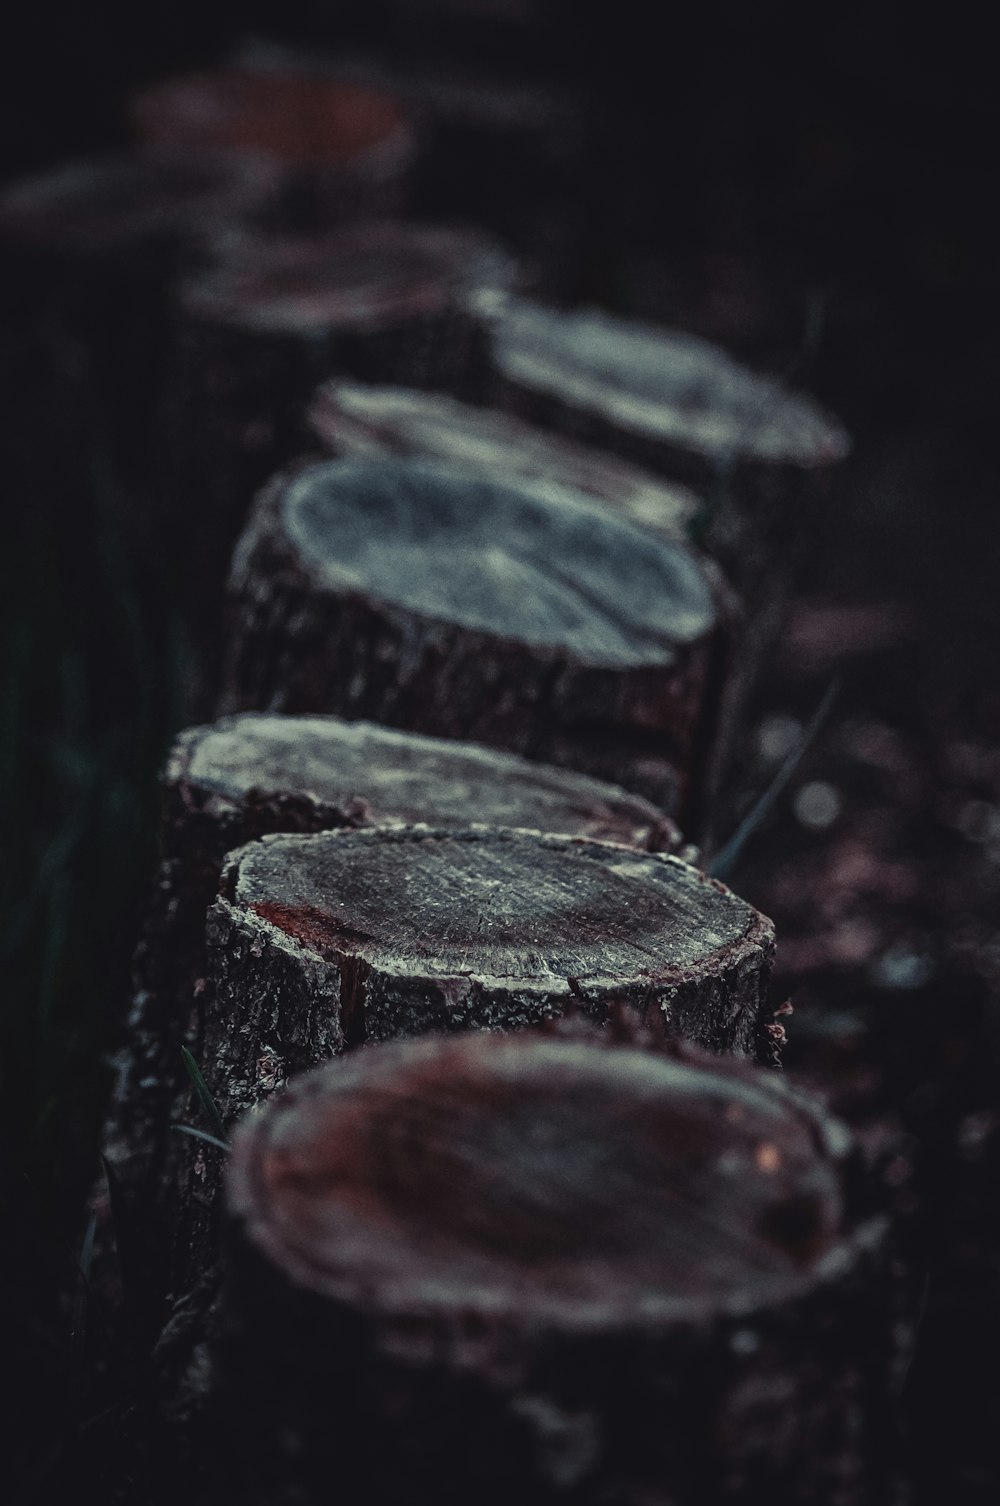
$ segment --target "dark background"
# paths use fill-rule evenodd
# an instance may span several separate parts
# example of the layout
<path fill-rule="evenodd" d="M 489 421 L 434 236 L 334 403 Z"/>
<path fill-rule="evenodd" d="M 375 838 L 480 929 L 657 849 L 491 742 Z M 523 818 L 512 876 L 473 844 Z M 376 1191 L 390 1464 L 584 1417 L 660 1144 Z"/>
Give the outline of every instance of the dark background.
<path fill-rule="evenodd" d="M 838 709 L 796 778 L 831 782 L 845 813 L 823 838 L 797 822 L 789 801 L 754 841 L 732 882 L 774 914 L 791 959 L 778 981 L 804 993 L 803 1036 L 790 1064 L 813 1070 L 809 1017 L 832 999 L 858 1022 L 859 1050 L 892 1065 L 894 1106 L 919 1142 L 927 1222 L 920 1257 L 930 1276 L 906 1404 L 920 1500 L 993 1501 L 997 1487 L 998 1386 L 996 997 L 1000 970 L 1000 773 L 998 411 L 996 182 L 998 90 L 984 22 L 954 6 L 917 15 L 883 3 L 854 7 L 517 4 L 525 19 L 471 22 L 456 3 L 278 3 L 69 6 L 48 1 L 7 17 L 0 69 L 0 175 L 6 179 L 125 140 L 123 100 L 135 86 L 178 68 L 214 62 L 248 33 L 328 49 L 356 42 L 400 59 L 421 55 L 577 91 L 588 127 L 560 190 L 573 205 L 566 285 L 577 297 L 692 328 L 811 388 L 848 423 L 857 445 L 817 526 L 793 622 L 755 709 L 757 731 L 777 715 L 804 720 L 835 673 L 842 679 Z M 23 527 L 16 487 L 6 478 L 0 583 L 3 658 L 0 783 L 5 855 L 0 917 L 3 1174 L 9 1210 L 0 1309 L 8 1325 L 7 1372 L 22 1396 L 10 1453 L 18 1501 L 63 1497 L 71 1479 L 87 1482 L 80 1442 L 100 1403 L 85 1393 L 77 1266 L 82 1200 L 95 1171 L 105 1052 L 124 998 L 138 902 L 155 846 L 155 770 L 177 721 L 180 629 L 149 568 L 104 539 L 83 552 Z M 883 987 L 872 959 L 817 945 L 819 901 L 843 880 L 844 831 L 860 809 L 859 840 L 915 875 L 898 904 L 855 885 L 834 921 L 876 918 L 887 945 L 931 960 L 912 989 Z M 874 787 L 849 763 L 845 728 L 888 727 L 904 751 Z M 752 729 L 734 807 L 749 804 L 769 772 Z M 934 1023 L 945 1018 L 952 1057 L 940 1049 Z"/>

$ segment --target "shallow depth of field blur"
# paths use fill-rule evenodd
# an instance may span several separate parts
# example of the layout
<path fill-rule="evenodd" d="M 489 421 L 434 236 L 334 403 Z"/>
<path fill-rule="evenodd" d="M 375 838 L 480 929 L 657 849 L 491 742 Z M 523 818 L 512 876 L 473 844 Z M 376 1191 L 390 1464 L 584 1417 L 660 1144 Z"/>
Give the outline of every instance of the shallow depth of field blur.
<path fill-rule="evenodd" d="M 877 3 L 858 16 L 765 4 L 744 12 L 709 5 L 687 13 L 633 4 L 538 7 L 554 19 L 524 38 L 498 24 L 487 46 L 446 25 L 447 4 L 399 6 L 417 20 L 389 33 L 379 5 L 273 4 L 80 9 L 44 1 L 29 8 L 26 39 L 5 57 L 0 158 L 5 180 L 123 140 L 127 91 L 173 70 L 217 60 L 250 34 L 334 51 L 349 41 L 400 53 L 452 54 L 506 78 L 574 87 L 598 129 L 572 183 L 568 283 L 578 300 L 693 330 L 812 391 L 846 423 L 856 444 L 819 519 L 785 631 L 758 697 L 729 795 L 737 817 L 758 799 L 833 681 L 838 686 L 830 712 L 773 813 L 741 850 L 727 881 L 777 922 L 777 988 L 793 998 L 787 1066 L 864 1101 L 870 1062 L 883 1063 L 903 1121 L 922 1142 L 921 1171 L 935 1213 L 926 1237 L 924 1311 L 906 1397 L 920 1501 L 995 1501 L 1000 1433 L 998 1195 L 1000 1184 L 1000 633 L 1000 469 L 995 426 L 1000 387 L 989 305 L 996 245 L 987 233 L 997 112 L 984 43 L 946 15 L 924 31 Z M 68 502 L 59 526 L 26 512 L 6 477 L 0 557 L 0 828 L 3 832 L 0 913 L 0 1177 L 9 1209 L 0 1295 L 9 1374 L 26 1407 L 12 1447 L 19 1502 L 45 1500 L 89 1405 L 79 1394 L 82 1336 L 76 1282 L 83 1200 L 95 1174 L 107 1050 L 127 997 L 129 952 L 155 849 L 156 770 L 183 713 L 190 661 L 182 578 L 166 578 L 119 535 L 98 435 L 93 446 L 86 527 Z"/>

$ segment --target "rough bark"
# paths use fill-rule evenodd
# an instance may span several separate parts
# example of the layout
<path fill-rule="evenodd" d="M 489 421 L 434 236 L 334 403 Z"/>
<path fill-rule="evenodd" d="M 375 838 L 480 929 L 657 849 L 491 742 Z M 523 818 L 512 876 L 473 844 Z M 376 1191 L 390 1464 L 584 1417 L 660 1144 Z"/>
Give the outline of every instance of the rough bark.
<path fill-rule="evenodd" d="M 291 225 L 326 229 L 362 218 L 399 212 L 404 206 L 406 178 L 418 149 L 415 134 L 398 98 L 389 90 L 351 81 L 328 70 L 276 66 L 231 67 L 170 78 L 139 92 L 130 103 L 131 122 L 141 138 L 154 146 L 195 153 L 221 148 L 264 154 L 283 168 L 284 188 L 278 214 Z"/>
<path fill-rule="evenodd" d="M 743 612 L 737 657 L 724 691 L 720 731 L 698 823 L 698 836 L 712 845 L 731 812 L 719 795 L 726 779 L 745 707 L 760 667 L 779 632 L 795 566 L 805 535 L 804 522 L 832 467 L 848 453 L 849 439 L 836 421 L 802 395 L 787 390 L 778 380 L 743 367 L 720 348 L 693 336 L 595 312 L 565 312 L 511 299 L 493 321 L 494 399 L 523 416 L 609 450 L 697 491 L 703 507 L 693 526 L 695 538 L 722 567 L 738 593 Z"/>
<path fill-rule="evenodd" d="M 392 1045 L 311 1074 L 240 1128 L 228 1177 L 228 1267 L 221 1348 L 219 1432 L 233 1493 L 274 1503 L 327 1501 L 332 1477 L 344 1482 L 345 1499 L 407 1506 L 464 1501 L 689 1506 L 766 1500 L 828 1506 L 885 1502 L 892 1427 L 887 1395 L 893 1345 L 884 1221 L 858 1199 L 847 1132 L 773 1078 L 731 1063 L 576 1041 L 477 1037 Z"/>
<path fill-rule="evenodd" d="M 227 857 L 219 898 L 208 913 L 207 946 L 211 985 L 204 998 L 197 1053 L 220 1115 L 227 1126 L 303 1071 L 346 1048 L 403 1036 L 473 1030 L 510 1031 L 579 1011 L 600 1022 L 616 1007 L 662 1023 L 662 1032 L 720 1052 L 773 1058 L 763 1001 L 773 953 L 773 929 L 765 917 L 679 859 L 609 844 L 507 828 L 474 827 L 450 832 L 418 827 L 263 837 Z M 184 1141 L 171 1194 L 174 1240 L 169 1282 L 172 1302 L 192 1336 L 206 1307 L 204 1282 L 218 1259 L 219 1152 Z"/>
<path fill-rule="evenodd" d="M 179 1148 L 170 1138 L 170 1125 L 190 1118 L 190 1089 L 179 1047 L 199 1045 L 206 990 L 205 916 L 218 891 L 224 854 L 268 833 L 325 831 L 342 827 L 427 822 L 442 828 L 485 822 L 622 842 L 650 851 L 676 851 L 681 837 L 668 818 L 640 798 L 574 773 L 532 764 L 508 754 L 331 718 L 247 714 L 183 732 L 175 743 L 163 778 L 162 860 L 134 967 L 134 999 L 125 1039 L 116 1057 L 116 1077 L 104 1135 L 104 1152 L 117 1182 L 151 1230 L 147 1242 L 153 1250 L 164 1242 L 149 1200 L 158 1196 Z"/>
<path fill-rule="evenodd" d="M 419 387 L 472 385 L 486 368 L 484 319 L 468 307 L 472 292 L 494 298 L 513 278 L 513 265 L 494 243 L 477 232 L 382 222 L 353 227 L 321 238 L 253 240 L 232 248 L 213 268 L 189 280 L 180 291 L 177 326 L 160 426 L 160 482 L 180 521 L 188 572 L 204 605 L 199 628 L 210 639 L 229 555 L 256 491 L 277 467 L 298 455 L 306 442 L 304 410 L 318 382 L 338 372 L 369 380 L 400 380 Z"/>
<path fill-rule="evenodd" d="M 233 601 L 223 710 L 330 711 L 447 737 L 463 737 L 611 779 L 677 814 L 697 786 L 727 652 L 718 601 L 697 560 L 683 545 L 639 530 L 570 491 L 516 480 L 500 482 L 456 467 L 421 461 L 387 459 L 317 465 L 292 478 L 278 477 L 263 493 L 237 551 L 230 586 Z"/>

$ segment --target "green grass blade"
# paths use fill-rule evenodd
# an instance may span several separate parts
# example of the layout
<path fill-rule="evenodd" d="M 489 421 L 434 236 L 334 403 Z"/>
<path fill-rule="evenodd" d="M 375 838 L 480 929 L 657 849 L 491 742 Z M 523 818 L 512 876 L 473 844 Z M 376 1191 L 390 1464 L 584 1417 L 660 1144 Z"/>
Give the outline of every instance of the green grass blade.
<path fill-rule="evenodd" d="M 209 1123 L 213 1136 L 222 1143 L 228 1145 L 225 1128 L 218 1110 L 195 1058 L 187 1047 L 181 1046 L 181 1053 L 185 1068 L 199 1103 Z"/>
<path fill-rule="evenodd" d="M 773 778 L 731 836 L 710 862 L 707 870 L 712 877 L 726 879 L 741 855 L 746 843 L 771 812 L 830 713 L 839 689 L 839 682 L 834 680 L 830 684 L 796 745 L 782 763 Z"/>
<path fill-rule="evenodd" d="M 175 1123 L 169 1127 L 172 1129 L 209 1144 L 225 1152 L 230 1152 L 231 1146 L 227 1141 L 191 1126 Z"/>

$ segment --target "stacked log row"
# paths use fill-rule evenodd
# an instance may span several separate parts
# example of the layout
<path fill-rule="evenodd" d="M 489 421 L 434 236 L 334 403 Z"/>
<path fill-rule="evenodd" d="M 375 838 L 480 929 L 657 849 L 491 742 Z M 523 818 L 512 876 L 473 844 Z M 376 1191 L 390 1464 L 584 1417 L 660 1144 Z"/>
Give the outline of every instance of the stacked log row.
<path fill-rule="evenodd" d="M 734 584 L 743 606 L 739 659 L 727 686 L 716 765 L 709 780 L 706 805 L 716 805 L 744 707 L 761 664 L 780 627 L 795 562 L 801 549 L 809 496 L 850 449 L 847 437 L 837 422 L 803 396 L 788 391 L 776 379 L 747 370 L 718 347 L 696 337 L 589 311 L 566 312 L 511 298 L 494 320 L 492 349 L 496 401 L 523 416 L 612 451 L 695 489 L 704 504 L 694 534 Z"/>
<path fill-rule="evenodd" d="M 273 66 L 265 68 L 234 67 L 164 79 L 133 97 L 130 110 L 131 122 L 142 140 L 153 146 L 193 155 L 222 148 L 265 155 L 283 170 L 283 187 L 278 216 L 301 227 L 328 228 L 358 219 L 399 212 L 404 206 L 406 178 L 418 150 L 415 133 L 397 97 L 391 91 L 345 78 L 328 70 Z"/>
<path fill-rule="evenodd" d="M 387 459 L 377 462 L 333 462 L 278 479 L 262 494 L 237 552 L 229 587 L 233 601 L 223 710 L 327 711 L 442 736 L 462 737 L 614 780 L 675 814 L 694 796 L 710 741 L 726 650 L 718 601 L 697 559 L 682 544 L 641 531 L 566 489 L 497 480 L 455 466 Z"/>
<path fill-rule="evenodd" d="M 264 837 L 227 857 L 219 898 L 209 912 L 207 938 L 211 983 L 198 1050 L 206 1080 L 225 1124 L 258 1105 L 304 1070 L 352 1046 L 429 1033 L 517 1030 L 577 1010 L 602 1023 L 617 1006 L 658 1024 L 659 1031 L 716 1051 L 772 1059 L 764 995 L 773 953 L 773 929 L 764 916 L 678 858 L 578 838 L 480 826 L 452 832 L 421 826 Z M 218 1239 L 218 1153 L 187 1146 L 175 1189 L 175 1257 L 170 1280 L 175 1303 L 191 1310 L 191 1294 L 213 1268 Z"/>
<path fill-rule="evenodd" d="M 325 1502 L 332 1477 L 358 1482 L 346 1497 L 393 1506 L 467 1502 L 712 1502 L 874 1503 L 887 1499 L 891 1427 L 886 1398 L 892 1351 L 884 1220 L 868 1212 L 853 1183 L 848 1137 L 816 1107 L 738 1064 L 590 1042 L 480 1036 L 390 1045 L 305 1077 L 239 1130 L 228 1183 L 228 1270 L 222 1347 L 225 1463 L 241 1500 Z"/>
<path fill-rule="evenodd" d="M 484 370 L 486 336 L 482 317 L 468 306 L 473 293 L 489 302 L 513 280 L 513 265 L 494 243 L 479 233 L 388 221 L 360 225 L 318 238 L 273 238 L 235 247 L 210 269 L 188 280 L 179 292 L 175 346 L 161 419 L 161 485 L 182 522 L 188 564 L 204 600 L 212 601 L 221 590 L 226 563 L 253 496 L 276 467 L 298 454 L 305 438 L 304 411 L 318 381 L 339 371 L 367 380 L 399 379 L 420 387 L 471 382 Z"/>
<path fill-rule="evenodd" d="M 143 1273 L 143 1329 L 156 1327 L 175 1206 L 171 1187 L 182 1145 L 170 1127 L 197 1117 L 181 1055 L 182 1044 L 200 1054 L 205 1011 L 211 1007 L 205 951 L 205 917 L 217 894 L 225 853 L 267 833 L 324 831 L 338 828 L 429 821 L 441 828 L 478 821 L 534 828 L 626 843 L 651 851 L 677 849 L 680 835 L 669 820 L 644 800 L 569 771 L 549 769 L 503 753 L 326 717 L 285 717 L 250 714 L 187 730 L 178 737 L 165 770 L 160 865 L 134 966 L 134 996 L 125 1038 L 115 1060 L 116 1076 L 104 1132 L 103 1152 L 117 1187 L 133 1208 L 133 1242 Z"/>
<path fill-rule="evenodd" d="M 754 561 L 743 556 L 746 549 L 761 551 L 776 531 L 785 541 L 796 532 L 796 511 L 807 481 L 821 478 L 848 453 L 848 438 L 837 423 L 805 397 L 785 389 L 776 379 L 746 369 L 721 349 L 697 337 L 590 311 L 564 312 L 520 299 L 509 299 L 494 321 L 492 349 L 497 398 L 524 416 L 598 444 L 693 488 L 707 501 L 706 534 L 720 554 L 745 574 Z"/>
<path fill-rule="evenodd" d="M 582 105 L 574 90 L 552 76 L 543 83 L 511 79 L 494 66 L 482 66 L 491 50 L 480 50 L 474 60 L 429 59 L 409 46 L 392 62 L 382 51 L 337 51 L 336 57 L 256 38 L 237 46 L 225 70 L 210 76 L 215 83 L 212 98 L 231 79 L 246 81 L 247 91 L 293 92 L 293 78 L 303 79 L 307 89 L 346 102 L 327 114 L 338 128 L 345 118 L 363 145 L 380 115 L 368 101 L 395 101 L 411 120 L 419 146 L 404 177 L 404 194 L 411 213 L 418 217 L 485 225 L 529 258 L 546 285 L 562 291 L 578 272 L 573 240 L 581 218 L 575 190 L 582 140 Z M 186 79 L 161 84 L 138 99 L 132 112 L 144 137 L 151 133 L 149 99 L 178 96 Z M 322 225 L 344 219 L 344 192 L 336 178 L 337 195 L 314 196 L 314 214 Z M 308 149 L 314 157 L 330 132 L 307 111 L 310 128 Z M 177 109 L 157 112 L 158 134 L 172 131 Z M 206 81 L 202 75 L 197 93 L 187 92 L 187 103 L 204 102 Z M 383 192 L 382 204 L 369 202 L 368 213 L 385 213 L 389 207 Z M 232 122 L 229 110 L 219 110 L 212 125 Z M 377 160 L 386 154 L 382 143 L 376 144 Z M 291 134 L 286 124 L 281 133 L 284 143 Z"/>

